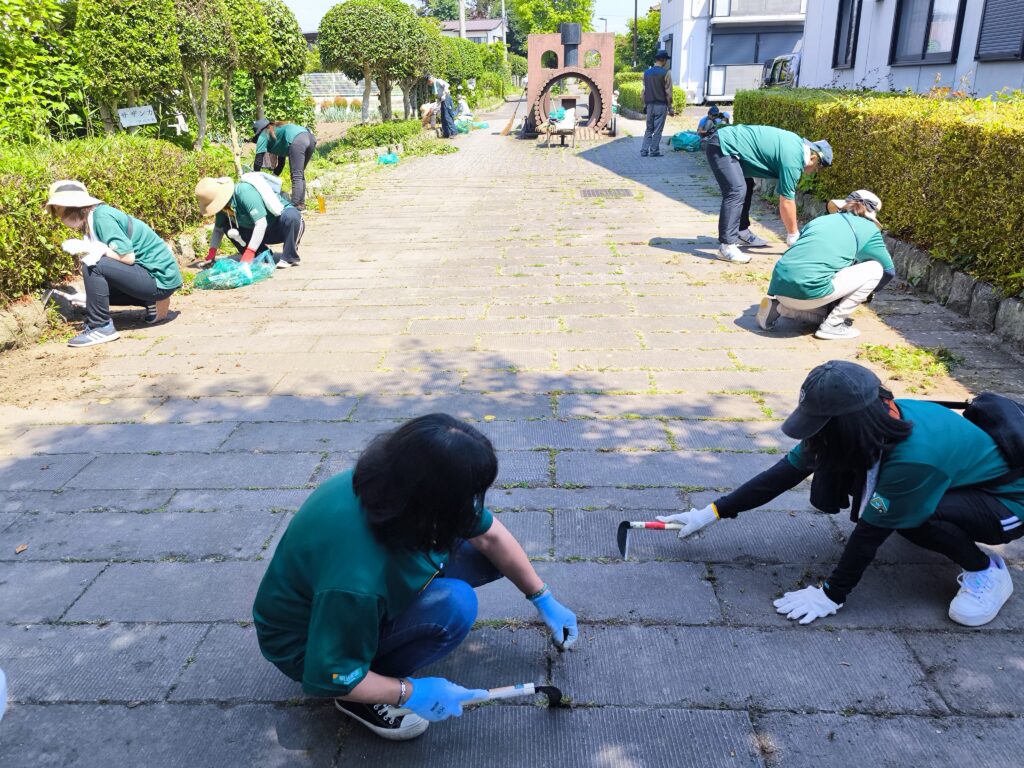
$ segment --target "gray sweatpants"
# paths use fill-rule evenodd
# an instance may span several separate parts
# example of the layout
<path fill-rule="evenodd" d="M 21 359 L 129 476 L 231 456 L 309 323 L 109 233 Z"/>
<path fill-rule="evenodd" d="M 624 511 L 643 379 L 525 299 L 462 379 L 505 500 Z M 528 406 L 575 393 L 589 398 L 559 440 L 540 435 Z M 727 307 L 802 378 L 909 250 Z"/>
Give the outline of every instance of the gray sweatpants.
<path fill-rule="evenodd" d="M 837 272 L 833 278 L 832 285 L 833 289 L 830 294 L 816 299 L 797 299 L 781 296 L 776 297 L 779 302 L 779 312 L 781 316 L 804 322 L 838 324 L 845 321 L 859 305 L 863 303 L 880 282 L 884 271 L 880 263 L 872 260 L 852 265 Z"/>
<path fill-rule="evenodd" d="M 289 148 L 288 159 L 290 169 L 291 185 L 291 202 L 300 211 L 304 210 L 304 205 L 306 185 L 304 171 L 311 159 L 316 146 L 315 136 L 311 132 L 307 131 L 296 136 Z"/>
<path fill-rule="evenodd" d="M 651 103 L 646 105 L 647 112 L 646 123 L 646 128 L 641 147 L 641 152 L 660 153 L 660 145 L 668 111 L 668 104 Z"/>

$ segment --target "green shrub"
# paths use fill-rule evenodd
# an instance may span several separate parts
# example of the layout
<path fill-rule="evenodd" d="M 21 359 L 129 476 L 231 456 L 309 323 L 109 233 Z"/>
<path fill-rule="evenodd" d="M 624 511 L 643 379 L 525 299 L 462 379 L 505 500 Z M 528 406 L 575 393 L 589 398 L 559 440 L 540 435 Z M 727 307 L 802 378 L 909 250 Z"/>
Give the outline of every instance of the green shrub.
<path fill-rule="evenodd" d="M 627 70 L 623 70 L 614 75 L 613 86 L 616 89 L 620 89 L 621 85 L 625 83 L 641 82 L 643 78 L 643 72 L 639 72 Z"/>
<path fill-rule="evenodd" d="M 507 77 L 497 72 L 485 72 L 476 80 L 476 91 L 480 93 L 488 93 L 503 98 L 505 97 L 510 87 L 510 83 Z"/>
<path fill-rule="evenodd" d="M 644 104 L 642 94 L 643 89 L 642 82 L 634 82 L 626 81 L 619 88 L 619 105 L 641 114 L 644 110 Z M 679 113 L 686 107 L 686 98 L 685 91 L 678 86 L 673 88 L 673 111 Z"/>
<path fill-rule="evenodd" d="M 359 149 L 392 145 L 400 143 L 406 139 L 420 134 L 422 130 L 422 123 L 416 119 L 373 124 L 364 124 L 351 127 L 347 132 L 343 140 L 345 146 L 352 149 Z"/>
<path fill-rule="evenodd" d="M 1024 284 L 1024 254 L 1019 233 L 1024 229 L 1024 99 L 1008 98 L 992 100 L 801 89 L 743 91 L 736 96 L 734 111 L 737 122 L 776 125 L 812 139 L 828 139 L 836 154 L 833 166 L 818 173 L 813 190 L 823 199 L 843 197 L 854 189 L 867 188 L 879 194 L 884 205 L 880 218 L 892 234 L 930 250 L 933 255 L 998 286 L 1010 296 L 1019 292 Z"/>
<path fill-rule="evenodd" d="M 5 149 L 0 154 L 0 305 L 69 275 L 74 261 L 60 249 L 60 243 L 74 234 L 43 210 L 49 184 L 58 179 L 77 179 L 86 184 L 90 194 L 146 222 L 163 237 L 172 237 L 202 222 L 193 192 L 197 180 L 204 175 L 223 176 L 232 172 L 230 153 L 222 149 L 193 153 L 168 142 L 122 134 L 108 138 L 79 140 Z"/>

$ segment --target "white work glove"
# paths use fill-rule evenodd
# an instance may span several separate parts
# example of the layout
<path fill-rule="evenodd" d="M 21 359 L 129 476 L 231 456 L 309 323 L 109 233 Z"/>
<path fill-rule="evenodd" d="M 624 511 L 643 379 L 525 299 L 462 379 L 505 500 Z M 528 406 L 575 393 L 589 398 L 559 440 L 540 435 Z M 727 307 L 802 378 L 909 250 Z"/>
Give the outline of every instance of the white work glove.
<path fill-rule="evenodd" d="M 103 243 L 91 240 L 77 239 L 70 239 L 63 241 L 62 246 L 63 250 L 72 255 L 78 255 L 82 263 L 88 266 L 94 266 L 102 256 L 106 254 L 108 250 L 108 246 Z"/>
<path fill-rule="evenodd" d="M 720 519 L 712 503 L 701 509 L 693 508 L 688 512 L 665 516 L 657 516 L 657 520 L 664 523 L 680 523 L 684 527 L 678 531 L 678 538 L 683 539 L 716 522 Z"/>
<path fill-rule="evenodd" d="M 835 614 L 843 605 L 834 602 L 828 598 L 821 587 L 817 586 L 785 593 L 783 597 L 772 601 L 779 614 L 785 614 L 788 619 L 799 620 L 800 625 L 806 625 L 817 619 Z"/>
<path fill-rule="evenodd" d="M 787 233 L 786 240 L 787 246 L 791 246 L 796 243 L 800 236 L 799 232 L 795 233 Z"/>

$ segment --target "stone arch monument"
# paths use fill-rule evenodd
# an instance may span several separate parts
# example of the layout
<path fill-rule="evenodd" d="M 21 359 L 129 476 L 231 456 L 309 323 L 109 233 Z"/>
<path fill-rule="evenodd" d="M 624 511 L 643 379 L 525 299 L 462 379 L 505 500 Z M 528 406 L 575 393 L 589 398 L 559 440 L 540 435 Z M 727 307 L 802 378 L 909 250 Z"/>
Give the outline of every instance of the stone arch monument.
<path fill-rule="evenodd" d="M 527 113 L 523 128 L 523 134 L 535 134 L 537 125 L 545 121 L 550 110 L 552 87 L 568 77 L 588 85 L 589 95 L 587 99 L 588 117 L 581 125 L 598 132 L 608 125 L 612 117 L 614 66 L 614 33 L 583 33 L 580 24 L 562 23 L 559 33 L 528 35 L 528 60 Z"/>

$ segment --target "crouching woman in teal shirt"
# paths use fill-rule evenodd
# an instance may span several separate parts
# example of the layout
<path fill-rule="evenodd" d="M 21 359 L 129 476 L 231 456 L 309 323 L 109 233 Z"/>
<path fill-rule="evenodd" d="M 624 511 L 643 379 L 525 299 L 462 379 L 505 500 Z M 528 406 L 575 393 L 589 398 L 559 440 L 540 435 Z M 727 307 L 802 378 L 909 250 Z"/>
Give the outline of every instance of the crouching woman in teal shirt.
<path fill-rule="evenodd" d="M 856 525 L 835 568 L 823 584 L 790 592 L 774 602 L 777 612 L 803 624 L 837 613 L 874 558 L 877 550 L 894 532 L 918 546 L 942 554 L 960 566 L 959 590 L 948 607 L 950 619 L 965 626 L 980 626 L 993 620 L 1014 589 L 1010 574 L 1000 555 L 980 549 L 975 542 L 1003 545 L 1024 536 L 1024 479 L 1011 469 L 991 436 L 971 421 L 937 403 L 893 398 L 872 371 L 848 361 L 830 361 L 812 370 L 802 385 L 798 407 L 782 426 L 784 434 L 801 441 L 785 459 L 705 508 L 659 518 L 664 522 L 681 522 L 680 539 L 718 521 L 765 504 L 813 474 L 811 504 L 829 513 L 851 505 Z"/>
<path fill-rule="evenodd" d="M 467 689 L 443 678 L 409 676 L 452 652 L 467 637 L 478 612 L 474 588 L 506 576 L 536 607 L 559 649 L 571 647 L 577 638 L 577 617 L 558 602 L 538 576 L 520 544 L 484 505 L 484 495 L 497 476 L 497 459 L 490 441 L 474 428 L 443 413 L 416 418 L 374 439 L 358 459 L 354 470 L 330 478 L 313 493 L 290 522 L 261 583 L 252 612 L 262 654 L 313 696 L 334 697 L 337 709 L 385 739 L 404 740 L 420 735 L 431 722 L 461 715 L 463 703 L 484 697 L 486 691 Z"/>
<path fill-rule="evenodd" d="M 82 232 L 83 238 L 63 241 L 64 250 L 80 259 L 86 295 L 86 329 L 68 342 L 71 347 L 85 347 L 119 339 L 110 314 L 110 305 L 145 307 L 145 323 L 154 324 L 167 320 L 172 295 L 182 286 L 183 280 L 177 261 L 164 241 L 145 223 L 89 195 L 84 184 L 73 180 L 61 180 L 50 185 L 46 210 L 58 218 L 68 227 Z"/>
<path fill-rule="evenodd" d="M 774 268 L 767 296 L 762 300 L 756 317 L 759 327 L 770 332 L 780 316 L 817 325 L 815 337 L 826 340 L 856 339 L 860 332 L 852 326 L 851 315 L 871 294 L 885 286 L 895 275 L 894 265 L 883 238 L 877 214 L 882 205 L 881 200 L 869 190 L 857 190 L 843 200 L 832 200 L 828 205 L 834 215 L 817 217 L 805 225 L 797 242 L 785 252 Z"/>

